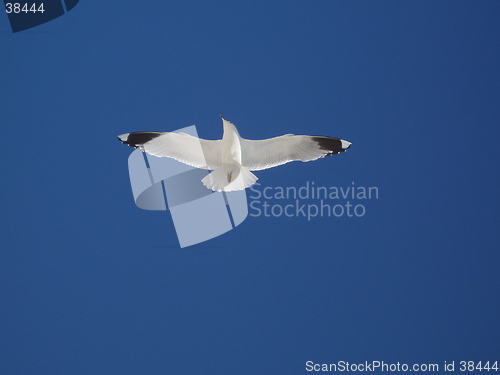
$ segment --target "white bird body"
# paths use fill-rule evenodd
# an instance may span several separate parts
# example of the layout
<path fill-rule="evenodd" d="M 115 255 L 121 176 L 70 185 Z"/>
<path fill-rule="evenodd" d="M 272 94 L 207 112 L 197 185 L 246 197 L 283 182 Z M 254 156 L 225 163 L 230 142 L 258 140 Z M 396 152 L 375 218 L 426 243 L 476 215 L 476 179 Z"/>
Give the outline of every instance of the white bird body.
<path fill-rule="evenodd" d="M 241 138 L 235 126 L 229 121 L 223 120 L 223 136 L 221 144 L 222 159 L 223 163 L 232 163 L 237 162 L 240 166 L 242 161 L 241 142 Z"/>
<path fill-rule="evenodd" d="M 227 191 L 242 190 L 257 182 L 257 177 L 250 171 L 266 169 L 293 161 L 310 161 L 345 151 L 352 143 L 337 138 L 318 136 L 296 135 L 290 134 L 268 139 L 258 140 L 250 140 L 241 138 L 234 124 L 222 118 L 224 132 L 221 140 L 205 140 L 183 133 L 161 132 L 138 132 L 122 134 L 118 137 L 123 143 L 158 157 L 169 157 L 197 168 L 212 170 L 213 171 L 202 179 L 202 183 L 208 188 L 215 191 Z"/>

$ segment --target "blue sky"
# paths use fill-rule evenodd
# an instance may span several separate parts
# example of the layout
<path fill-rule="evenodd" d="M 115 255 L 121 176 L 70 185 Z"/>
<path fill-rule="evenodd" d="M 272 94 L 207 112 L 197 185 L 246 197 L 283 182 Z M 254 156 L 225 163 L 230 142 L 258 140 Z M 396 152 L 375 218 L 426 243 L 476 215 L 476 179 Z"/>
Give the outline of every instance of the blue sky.
<path fill-rule="evenodd" d="M 315 1 L 234 2 L 111 2 L 81 1 L 70 13 L 38 27 L 12 35 L 6 14 L 0 18 L 0 76 L 2 132 L 1 165 L 2 249 L 0 253 L 1 374 L 307 374 L 305 363 L 365 362 L 440 363 L 454 361 L 498 361 L 500 329 L 498 204 L 499 80 L 498 1 L 353 2 Z M 126 163 L 131 150 L 116 141 L 117 134 L 145 130 L 170 131 L 195 124 L 201 138 L 219 139 L 223 131 L 219 113 L 234 123 L 243 137 L 260 139 L 288 133 L 326 135 L 350 140 L 354 145 L 344 154 L 310 163 L 293 163 L 257 173 L 261 186 L 302 186 L 308 181 L 323 186 L 377 186 L 380 198 L 363 201 L 367 213 L 362 217 L 317 218 L 249 217 L 233 231 L 205 243 L 180 250 L 169 213 L 142 211 L 134 206 Z"/>

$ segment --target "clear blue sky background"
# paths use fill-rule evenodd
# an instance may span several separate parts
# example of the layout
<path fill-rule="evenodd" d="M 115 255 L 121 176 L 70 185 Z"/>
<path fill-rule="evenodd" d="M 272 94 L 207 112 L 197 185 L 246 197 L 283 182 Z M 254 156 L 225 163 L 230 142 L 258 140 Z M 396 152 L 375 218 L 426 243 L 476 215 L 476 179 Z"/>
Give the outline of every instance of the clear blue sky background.
<path fill-rule="evenodd" d="M 0 342 L 0 374 L 303 374 L 306 362 L 371 361 L 442 364 L 446 360 L 500 361 L 498 147 L 499 141 L 499 1 L 491 1 L 177 1 L 86 1 L 61 18 L 33 29 L 12 35 L 6 14 L 0 18 L 1 161 Z M 141 211 L 133 203 L 126 162 L 131 150 L 117 142 L 116 135 L 137 130 L 168 131 L 195 124 L 201 137 L 215 139 L 223 133 L 219 113 L 235 123 L 243 137 L 259 139 L 288 133 L 328 135 L 354 142 L 347 153 L 311 163 L 292 163 L 272 170 L 257 172 L 261 186 L 301 186 L 308 180 L 324 186 L 378 186 L 380 199 L 365 201 L 366 216 L 316 219 L 250 217 L 235 230 L 203 244 L 180 250 L 169 213 Z"/>

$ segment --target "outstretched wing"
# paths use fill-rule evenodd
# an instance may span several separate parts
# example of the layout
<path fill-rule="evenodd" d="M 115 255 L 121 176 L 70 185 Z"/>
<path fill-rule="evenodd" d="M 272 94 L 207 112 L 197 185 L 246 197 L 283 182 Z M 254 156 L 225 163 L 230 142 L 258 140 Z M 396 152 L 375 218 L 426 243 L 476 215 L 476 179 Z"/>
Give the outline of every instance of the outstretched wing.
<path fill-rule="evenodd" d="M 241 139 L 242 159 L 242 165 L 250 170 L 258 170 L 267 169 L 293 161 L 301 161 L 305 162 L 315 160 L 323 157 L 341 153 L 350 147 L 351 143 L 347 141 L 336 138 L 321 136 L 293 135 L 289 134 L 273 138 L 261 140 L 253 140 Z"/>
<path fill-rule="evenodd" d="M 118 136 L 119 140 L 128 145 L 158 157 L 169 157 L 183 163 L 197 168 L 213 170 L 221 164 L 220 149 L 221 140 L 207 140 L 198 138 L 185 133 L 163 132 L 134 132 Z"/>

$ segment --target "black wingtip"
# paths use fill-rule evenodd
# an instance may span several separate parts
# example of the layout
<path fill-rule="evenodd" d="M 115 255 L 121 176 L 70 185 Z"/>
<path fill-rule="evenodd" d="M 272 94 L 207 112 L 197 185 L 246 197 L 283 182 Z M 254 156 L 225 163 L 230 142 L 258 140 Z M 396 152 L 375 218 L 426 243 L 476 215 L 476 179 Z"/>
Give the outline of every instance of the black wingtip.
<path fill-rule="evenodd" d="M 122 143 L 127 145 L 131 147 L 142 149 L 144 144 L 159 136 L 164 133 L 160 132 L 133 132 L 131 133 L 125 134 L 121 136 L 118 136 L 118 138 Z"/>
<path fill-rule="evenodd" d="M 346 141 L 338 138 L 329 137 L 325 136 L 318 136 L 316 137 L 312 137 L 313 141 L 317 142 L 320 149 L 321 150 L 327 151 L 326 156 L 337 154 L 344 152 L 351 146 L 351 142 Z"/>

